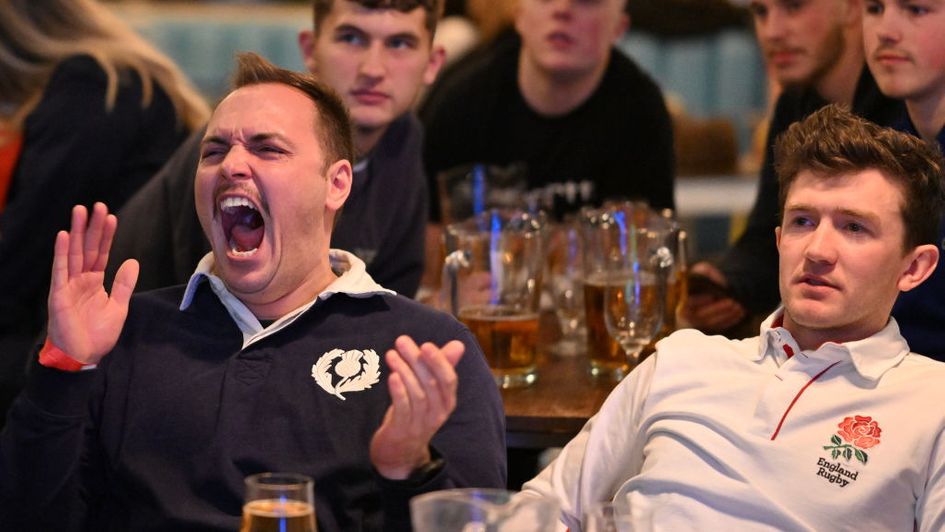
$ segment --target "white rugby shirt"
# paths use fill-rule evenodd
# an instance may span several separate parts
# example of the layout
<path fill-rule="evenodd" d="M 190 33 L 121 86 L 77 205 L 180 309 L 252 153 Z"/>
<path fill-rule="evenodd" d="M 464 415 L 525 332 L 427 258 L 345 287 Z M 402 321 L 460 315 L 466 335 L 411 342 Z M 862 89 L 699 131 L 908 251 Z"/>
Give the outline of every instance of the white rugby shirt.
<path fill-rule="evenodd" d="M 765 320 L 759 337 L 736 341 L 684 329 L 659 342 L 656 353 L 617 386 L 600 410 L 544 471 L 524 486 L 525 494 L 550 494 L 561 499 L 562 522 L 573 531 L 581 531 L 583 514 L 594 502 L 629 496 L 637 530 L 913 530 L 945 530 L 945 443 L 941 440 L 945 421 L 945 364 L 910 352 L 893 318 L 881 332 L 863 340 L 842 344 L 828 343 L 813 351 L 801 351 L 787 330 L 771 325 L 782 316 L 780 310 Z"/>

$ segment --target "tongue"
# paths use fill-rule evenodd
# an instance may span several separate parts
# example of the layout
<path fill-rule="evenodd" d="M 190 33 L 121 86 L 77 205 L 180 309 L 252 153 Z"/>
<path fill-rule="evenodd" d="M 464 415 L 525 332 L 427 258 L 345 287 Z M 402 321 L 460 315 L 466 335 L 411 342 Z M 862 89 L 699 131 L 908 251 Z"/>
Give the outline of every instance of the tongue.
<path fill-rule="evenodd" d="M 233 227 L 232 236 L 232 241 L 235 245 L 236 251 L 243 252 L 250 251 L 259 247 L 263 239 L 264 233 L 264 229 L 260 227 L 254 229 L 242 224 L 239 224 Z"/>
<path fill-rule="evenodd" d="M 258 212 L 252 209 L 240 207 L 230 212 L 226 213 L 227 223 L 230 227 L 230 241 L 235 250 L 239 252 L 250 251 L 259 247 L 264 237 L 264 223 L 262 218 Z"/>

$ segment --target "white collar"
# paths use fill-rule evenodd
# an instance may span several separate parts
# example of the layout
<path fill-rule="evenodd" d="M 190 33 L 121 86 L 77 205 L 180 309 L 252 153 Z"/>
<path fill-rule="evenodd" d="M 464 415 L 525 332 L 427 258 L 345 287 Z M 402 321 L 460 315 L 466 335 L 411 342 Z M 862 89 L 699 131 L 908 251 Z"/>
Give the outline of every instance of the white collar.
<path fill-rule="evenodd" d="M 849 359 L 858 373 L 868 381 L 878 381 L 886 371 L 899 364 L 910 351 L 906 340 L 902 337 L 897 323 L 894 318 L 890 317 L 885 327 L 869 337 L 854 341 L 843 343 L 827 342 L 815 350 L 805 352 L 813 357 L 835 360 Z M 787 357 L 784 352 L 784 346 L 788 345 L 794 354 L 801 351 L 796 341 L 788 330 L 781 326 L 773 327 L 774 322 L 782 320 L 783 314 L 783 306 L 769 316 L 760 326 L 760 339 L 756 361 L 769 355 L 781 364 Z"/>
<path fill-rule="evenodd" d="M 213 273 L 214 258 L 211 252 L 202 258 L 188 283 L 180 305 L 182 311 L 190 307 L 198 286 L 204 281 L 209 282 L 211 288 L 228 312 L 243 334 L 243 348 L 286 327 L 320 300 L 326 300 L 334 294 L 344 294 L 358 298 L 365 298 L 381 294 L 395 294 L 394 291 L 384 288 L 373 280 L 366 270 L 364 262 L 349 252 L 337 249 L 330 249 L 329 254 L 331 269 L 342 274 L 309 302 L 283 316 L 265 328 L 241 300 L 228 291 L 223 280 Z"/>

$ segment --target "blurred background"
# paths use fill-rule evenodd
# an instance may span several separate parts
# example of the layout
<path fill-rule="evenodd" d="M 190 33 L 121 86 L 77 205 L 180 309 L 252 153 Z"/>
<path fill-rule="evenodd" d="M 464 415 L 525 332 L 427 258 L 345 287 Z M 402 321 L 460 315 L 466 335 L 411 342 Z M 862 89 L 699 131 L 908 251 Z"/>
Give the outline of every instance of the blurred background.
<path fill-rule="evenodd" d="M 678 216 L 691 235 L 693 259 L 709 258 L 724 250 L 728 242 L 737 235 L 753 202 L 768 107 L 776 88 L 770 87 L 744 2 L 724 0 L 628 0 L 631 28 L 617 45 L 655 79 L 664 92 L 674 120 L 678 176 L 676 194 Z M 299 70 L 304 70 L 296 43 L 296 32 L 312 24 L 310 1 L 214 0 L 183 2 L 113 0 L 106 4 L 177 62 L 212 104 L 226 91 L 235 52 L 246 50 L 258 52 L 277 64 Z M 451 62 L 507 28 L 515 0 L 446 0 L 446 13 L 436 37 L 447 49 Z"/>

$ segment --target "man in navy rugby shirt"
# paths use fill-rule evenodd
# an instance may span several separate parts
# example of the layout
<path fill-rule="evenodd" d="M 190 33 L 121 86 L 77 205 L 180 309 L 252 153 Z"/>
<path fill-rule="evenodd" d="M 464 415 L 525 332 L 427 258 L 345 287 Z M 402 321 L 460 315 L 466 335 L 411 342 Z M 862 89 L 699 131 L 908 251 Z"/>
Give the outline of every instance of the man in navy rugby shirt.
<path fill-rule="evenodd" d="M 264 471 L 295 471 L 315 479 L 316 509 L 319 530 L 409 530 L 408 499 L 418 493 L 455 486 L 505 486 L 504 416 L 499 395 L 479 349 L 468 330 L 451 318 L 385 290 L 368 276 L 363 262 L 350 253 L 328 249 L 332 226 L 351 189 L 353 150 L 348 117 L 341 100 L 312 77 L 277 68 L 253 54 L 242 55 L 234 90 L 217 106 L 201 144 L 201 158 L 195 181 L 195 199 L 200 222 L 212 246 L 187 285 L 131 296 L 139 266 L 131 259 L 120 266 L 110 296 L 103 287 L 103 273 L 117 221 L 101 203 L 89 215 L 83 207 L 74 208 L 71 231 L 57 235 L 49 309 L 48 338 L 25 391 L 17 400 L 0 443 L 0 521 L 34 529 L 165 529 L 234 530 L 239 526 L 245 476 Z"/>

